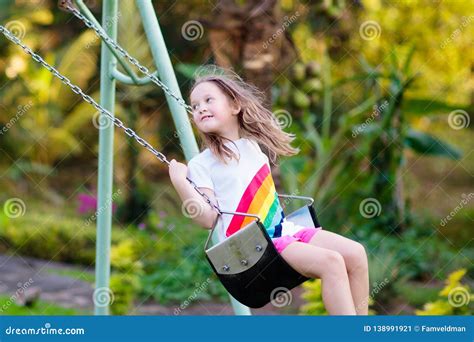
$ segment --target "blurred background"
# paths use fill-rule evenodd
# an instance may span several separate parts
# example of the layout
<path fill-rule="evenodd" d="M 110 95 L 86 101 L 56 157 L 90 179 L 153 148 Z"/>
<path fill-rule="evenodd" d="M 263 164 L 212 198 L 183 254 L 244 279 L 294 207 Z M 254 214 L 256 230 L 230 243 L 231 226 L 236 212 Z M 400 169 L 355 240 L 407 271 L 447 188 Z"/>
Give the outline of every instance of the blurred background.
<path fill-rule="evenodd" d="M 473 148 L 474 72 L 474 2 L 426 0 L 414 1 L 350 0 L 193 1 L 154 1 L 154 5 L 183 96 L 187 100 L 194 73 L 201 65 L 214 64 L 232 69 L 267 94 L 266 105 L 271 108 L 284 130 L 297 135 L 294 145 L 302 150 L 299 155 L 282 159 L 272 170 L 279 193 L 313 196 L 319 220 L 326 229 L 364 243 L 370 262 L 370 312 L 379 315 L 472 315 L 474 311 Z M 2 35 L 0 39 L 0 253 L 0 313 L 9 315 L 54 314 L 92 314 L 93 303 L 97 197 L 98 112 Z M 113 315 L 211 315 L 233 314 L 225 290 L 212 273 L 202 251 L 207 234 L 183 214 L 180 201 L 168 178 L 168 167 L 117 129 L 115 133 L 111 288 Z M 0 23 L 98 101 L 99 96 L 100 38 L 72 15 L 58 9 L 56 0 L 1 1 Z M 156 85 L 130 86 L 118 83 L 115 115 L 169 158 L 185 161 L 164 94 Z M 139 13 L 133 1 L 119 1 L 118 42 L 145 66 L 155 69 Z M 267 305 L 253 313 L 327 315 L 322 299 L 319 279 L 297 288 L 284 306 Z M 101 18 L 102 2 L 98 0 L 84 1 L 97 18 Z"/>

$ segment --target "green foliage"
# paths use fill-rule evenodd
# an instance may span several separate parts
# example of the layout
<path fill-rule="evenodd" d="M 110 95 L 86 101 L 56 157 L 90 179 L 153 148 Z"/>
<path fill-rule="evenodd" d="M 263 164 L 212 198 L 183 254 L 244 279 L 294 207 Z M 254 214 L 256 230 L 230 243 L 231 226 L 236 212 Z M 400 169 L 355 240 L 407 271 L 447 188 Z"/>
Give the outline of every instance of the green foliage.
<path fill-rule="evenodd" d="M 444 2 L 432 7 L 427 1 L 397 2 L 384 7 L 380 0 L 367 1 L 362 11 L 352 11 L 345 1 L 333 0 L 310 5 L 307 17 L 299 19 L 292 28 L 293 37 L 303 59 L 307 61 L 324 51 L 333 52 L 337 44 L 319 44 L 319 39 L 337 43 L 346 56 L 333 67 L 327 55 L 319 61 L 298 62 L 291 69 L 287 79 L 274 89 L 275 109 L 286 109 L 294 119 L 289 130 L 297 134 L 302 153 L 281 163 L 283 181 L 288 193 L 307 193 L 315 198 L 320 220 L 331 229 L 354 232 L 356 238 L 367 243 L 371 252 L 371 281 L 379 283 L 389 276 L 390 284 L 376 296 L 378 300 L 391 293 L 394 280 L 443 278 L 454 267 L 471 267 L 473 248 L 462 249 L 463 259 L 429 228 L 413 220 L 409 205 L 400 194 L 404 188 L 400 177 L 404 170 L 406 148 L 419 154 L 460 159 L 459 150 L 429 132 L 415 129 L 412 120 L 428 115 L 446 114 L 456 109 L 469 111 L 471 67 L 469 57 L 473 26 L 459 20 L 473 6 L 468 2 Z M 138 291 L 144 298 L 151 296 L 161 301 L 180 301 L 188 297 L 198 285 L 209 280 L 209 285 L 198 298 L 226 297 L 222 287 L 213 276 L 200 248 L 207 233 L 178 219 L 162 220 L 151 208 L 150 193 L 127 181 L 137 179 L 149 186 L 137 167 L 143 153 L 135 143 L 128 144 L 128 153 L 122 153 L 127 137 L 121 133 L 116 136 L 116 161 L 118 177 L 123 177 L 130 187 L 127 222 L 145 222 L 145 232 L 113 228 L 112 245 L 113 288 L 116 295 L 116 313 L 126 312 Z M 0 145 L 6 154 L 0 162 L 8 187 L 17 192 L 24 178 L 52 176 L 61 171 L 57 162 L 71 156 L 95 158 L 97 131 L 90 123 L 95 110 L 86 103 L 76 103 L 78 97 L 14 46 L 6 43 L 2 48 L 0 82 L 9 86 L 1 88 L 0 128 L 19 112 L 18 105 L 33 104 L 6 135 L 0 135 Z M 70 16 L 59 13 L 53 15 L 47 3 L 14 5 L 1 3 L 0 15 L 7 20 L 19 20 L 26 30 L 25 41 L 35 50 L 41 50 L 47 60 L 97 99 L 96 86 L 99 41 L 91 31 L 76 35 L 66 22 Z M 89 265 L 95 262 L 95 229 L 76 219 L 46 214 L 10 219 L 0 211 L 0 250 L 47 259 Z M 139 121 L 146 108 L 151 114 L 163 99 L 153 85 L 138 88 L 118 85 L 120 98 L 128 123 L 140 130 L 144 121 L 149 126 L 149 117 Z M 132 2 L 120 2 L 120 43 L 146 66 L 153 62 Z M 177 45 L 174 55 L 187 62 L 178 65 L 179 76 L 192 77 L 199 66 L 187 61 L 200 61 L 201 54 Z M 369 196 L 381 202 L 381 215 L 370 219 L 360 216 L 359 202 Z M 451 224 L 445 236 L 469 242 L 469 213 L 463 220 L 457 215 L 458 231 Z M 381 26 L 382 34 L 373 41 L 361 39 L 359 25 L 367 19 L 374 20 Z M 155 144 L 173 132 L 164 120 L 158 133 L 153 129 L 144 130 L 145 138 Z M 160 22 L 165 36 L 181 39 L 181 31 L 169 17 Z M 176 13 L 194 16 L 204 8 L 200 2 L 174 6 Z M 288 13 L 293 13 L 303 6 L 294 0 L 281 3 Z M 414 84 L 410 65 L 424 74 Z M 388 103 L 367 123 L 371 108 L 379 108 Z M 365 58 L 355 61 L 352 51 L 364 51 Z M 351 16 L 358 16 L 357 26 L 350 30 Z M 306 29 L 316 29 L 326 34 L 316 35 Z M 406 42 L 416 44 L 417 54 Z M 42 186 L 41 193 L 48 193 L 48 186 Z M 410 301 L 420 304 L 421 296 Z M 331 27 L 339 32 L 325 31 Z M 317 313 L 320 306 L 312 307 Z"/>
<path fill-rule="evenodd" d="M 460 283 L 466 273 L 466 269 L 459 269 L 449 275 L 444 288 L 439 292 L 437 301 L 427 303 L 424 305 L 422 310 L 417 310 L 414 312 L 418 315 L 474 315 L 474 295 L 471 291 L 468 285 Z"/>
<path fill-rule="evenodd" d="M 202 247 L 208 232 L 195 226 L 186 218 L 167 219 L 161 218 L 163 224 L 161 228 L 148 226 L 144 232 L 131 228 L 125 231 L 113 227 L 112 233 L 111 262 L 113 280 L 110 285 L 114 296 L 114 313 L 123 314 L 130 308 L 134 300 L 153 297 L 162 303 L 179 302 L 184 300 L 203 284 L 207 285 L 199 292 L 196 298 L 207 300 L 218 298 L 224 301 L 227 297 L 226 292 L 212 271 L 204 256 Z M 73 263 L 89 266 L 95 263 L 96 247 L 96 233 L 94 224 L 85 225 L 85 221 L 57 216 L 28 214 L 20 218 L 10 219 L 0 218 L 5 224 L 0 225 L 0 248 L 3 252 L 14 251 L 19 254 L 49 260 Z"/>
<path fill-rule="evenodd" d="M 111 266 L 116 271 L 111 275 L 110 282 L 110 288 L 113 294 L 113 300 L 111 304 L 111 312 L 116 315 L 122 315 L 127 314 L 132 307 L 137 293 L 141 290 L 140 277 L 143 273 L 143 267 L 141 262 L 138 258 L 140 257 L 138 244 L 135 239 L 129 238 L 120 242 L 112 247 L 110 255 Z"/>
<path fill-rule="evenodd" d="M 140 281 L 139 277 L 135 274 L 131 273 L 113 273 L 110 278 L 110 288 L 112 292 L 112 300 L 110 305 L 111 313 L 115 315 L 125 315 L 129 312 L 133 305 L 136 294 L 140 288 Z"/>
<path fill-rule="evenodd" d="M 95 262 L 95 248 L 96 232 L 93 225 L 86 226 L 86 221 L 51 215 L 45 215 L 38 214 L 34 215 L 26 215 L 23 217 L 12 219 L 5 225 L 0 225 L 0 235 L 1 239 L 0 244 L 2 250 L 12 250 L 19 254 L 48 260 L 59 261 L 81 264 L 88 266 Z M 122 238 L 124 233 L 118 232 L 113 237 L 113 243 Z"/>
<path fill-rule="evenodd" d="M 322 298 L 322 281 L 319 279 L 313 279 L 302 284 L 304 291 L 300 297 L 306 301 L 299 309 L 299 314 L 304 315 L 329 315 L 324 305 Z M 373 304 L 373 299 L 371 295 L 368 300 L 368 304 L 369 306 Z M 369 315 L 375 314 L 374 310 L 369 309 Z"/>
<path fill-rule="evenodd" d="M 273 89 L 274 95 L 275 109 L 283 109 L 287 111 L 293 116 L 298 119 L 302 117 L 306 109 L 314 110 L 318 107 L 323 88 L 321 74 L 321 65 L 315 61 L 311 61 L 307 63 L 298 62 L 293 65 L 287 77 L 284 78 L 280 86 Z"/>
<path fill-rule="evenodd" d="M 434 155 L 446 157 L 451 159 L 458 160 L 461 158 L 461 153 L 458 149 L 454 148 L 449 145 L 430 135 L 429 134 L 411 129 L 409 129 L 406 135 L 405 139 L 404 144 L 409 147 L 413 150 L 420 154 L 429 155 Z"/>
<path fill-rule="evenodd" d="M 139 166 L 137 160 L 128 164 L 126 168 L 130 168 L 130 175 L 131 179 L 126 182 L 128 183 L 126 198 L 118 203 L 117 216 L 120 221 L 126 223 L 131 223 L 135 222 L 140 223 L 146 218 L 152 208 L 150 207 L 150 203 L 152 196 L 152 189 L 148 186 L 137 180 L 138 175 L 132 176 L 137 173 L 135 169 Z M 131 146 L 129 151 L 136 151 L 134 147 Z M 130 158 L 138 158 L 138 151 L 136 155 Z M 129 142 L 130 145 L 135 143 Z"/>
<path fill-rule="evenodd" d="M 83 102 L 77 102 L 78 96 L 58 80 L 47 70 L 31 60 L 29 56 L 18 51 L 18 56 L 12 56 L 25 64 L 24 70 L 20 69 L 15 71 L 19 76 L 14 85 L 3 89 L 2 97 L 6 110 L 0 114 L 0 122 L 7 122 L 17 115 L 19 120 L 9 131 L 10 138 L 15 139 L 16 144 L 12 148 L 12 157 L 17 158 L 21 156 L 29 161 L 46 165 L 51 165 L 60 158 L 73 154 L 78 154 L 83 150 L 78 138 L 78 132 L 88 124 L 92 126 L 93 108 L 85 106 Z M 45 58 L 47 62 L 54 65 L 55 61 L 59 60 L 58 70 L 69 78 L 71 82 L 85 88 L 96 71 L 97 61 L 97 54 L 96 49 L 85 47 L 90 44 L 94 45 L 94 33 L 87 31 L 74 40 L 55 56 L 46 53 Z M 19 113 L 16 108 L 20 105 L 28 108 Z M 97 98 L 97 93 L 93 97 Z"/>
<path fill-rule="evenodd" d="M 362 230 L 357 231 L 355 239 L 364 242 L 369 252 L 368 257 L 373 260 L 369 264 L 369 270 L 371 272 L 371 281 L 381 281 L 384 277 L 388 277 L 391 285 L 397 278 L 426 281 L 434 277 L 437 279 L 442 279 L 455 268 L 464 267 L 473 267 L 468 259 L 456 258 L 459 254 L 459 251 L 449 245 L 431 229 L 431 223 L 427 221 L 420 222 L 414 221 L 418 223 L 405 232 L 402 237 L 386 235 L 378 231 Z M 462 253 L 469 253 L 467 249 Z M 384 274 L 384 269 L 389 273 Z"/>
<path fill-rule="evenodd" d="M 0 210 L 0 227 L 4 227 L 8 225 L 11 219 L 9 216 L 8 217 L 3 209 L 1 212 Z"/>
<path fill-rule="evenodd" d="M 420 306 L 429 301 L 434 301 L 438 296 L 438 292 L 441 290 L 437 287 L 433 287 L 418 283 L 414 282 L 409 282 L 403 279 L 398 279 L 394 285 L 394 290 L 398 296 L 402 298 L 409 304 L 413 306 Z"/>
<path fill-rule="evenodd" d="M 412 117 L 440 115 L 452 112 L 452 111 L 461 109 L 462 110 L 468 110 L 468 108 L 464 108 L 464 106 L 460 104 L 452 104 L 441 101 L 437 99 L 429 98 L 407 98 L 404 102 L 402 107 L 404 112 L 408 115 Z"/>
<path fill-rule="evenodd" d="M 199 228 L 189 222 L 189 218 L 173 218 L 171 227 L 168 222 L 168 233 L 159 232 L 163 237 L 158 237 L 157 242 L 149 241 L 148 245 L 142 246 L 144 273 L 142 280 L 143 289 L 140 297 L 147 298 L 151 296 L 160 303 L 181 302 L 195 293 L 197 298 L 207 300 L 218 298 L 223 300 L 227 298 L 225 290 L 213 273 L 204 256 L 203 247 L 204 242 L 207 237 L 208 231 Z M 204 290 L 196 291 L 203 286 Z"/>
<path fill-rule="evenodd" d="M 0 310 L 0 315 L 10 315 L 8 316 L 17 315 L 21 316 L 42 315 L 90 315 L 91 313 L 80 310 L 70 308 L 66 308 L 47 302 L 41 300 L 37 301 L 30 307 L 20 306 L 15 303 L 12 298 L 4 295 L 0 295 L 0 308 L 5 308 L 2 310 Z"/>
<path fill-rule="evenodd" d="M 299 313 L 303 315 L 329 315 L 325 308 L 324 304 L 322 300 L 322 288 L 320 279 L 316 279 L 305 282 L 302 286 L 304 290 L 301 296 L 301 298 L 308 302 L 299 308 Z"/>
<path fill-rule="evenodd" d="M 138 260 L 139 254 L 138 244 L 139 242 L 132 238 L 128 238 L 121 241 L 117 244 L 112 246 L 111 250 L 110 255 L 111 266 L 116 269 L 123 272 L 127 272 L 134 271 L 137 273 L 142 269 L 142 263 Z"/>
<path fill-rule="evenodd" d="M 191 80 L 192 80 L 196 77 L 196 73 L 199 71 L 202 66 L 200 65 L 195 64 L 179 63 L 176 67 L 176 71 L 180 72 L 182 75 Z"/>
<path fill-rule="evenodd" d="M 164 304 L 177 303 L 182 302 L 191 297 L 198 300 L 210 300 L 217 299 L 224 300 L 227 298 L 225 290 L 212 272 L 209 265 L 200 257 L 197 254 L 193 260 L 186 259 L 177 265 L 160 263 L 156 265 L 155 269 L 151 273 L 144 276 L 142 281 L 143 285 L 142 297 L 147 298 L 147 295 L 152 295 L 155 300 Z M 206 289 L 203 291 L 196 291 L 202 287 Z"/>
<path fill-rule="evenodd" d="M 464 86 L 470 82 L 472 76 L 470 59 L 466 58 L 472 49 L 472 36 L 474 36 L 474 26 L 469 15 L 473 10 L 472 2 L 466 1 L 450 1 L 438 2 L 435 7 L 431 0 L 391 2 L 387 3 L 381 0 L 364 1 L 364 10 L 359 12 L 357 26 L 369 20 L 377 23 L 380 28 L 378 37 L 369 42 L 362 36 L 358 34 L 350 35 L 346 50 L 357 51 L 363 50 L 370 63 L 378 64 L 385 59 L 389 51 L 394 50 L 400 57 L 408 54 L 409 44 L 416 44 L 417 52 L 413 59 L 412 66 L 423 73 L 416 85 L 410 92 L 409 98 L 423 98 L 447 103 L 466 104 L 470 102 L 471 88 Z M 447 114 L 453 110 L 446 108 L 442 114 Z M 430 108 L 425 106 L 424 111 Z M 347 62 L 352 63 L 348 57 Z"/>
<path fill-rule="evenodd" d="M 371 288 L 370 292 L 372 298 L 379 302 L 383 302 L 391 298 L 393 293 L 393 280 L 400 276 L 401 264 L 397 257 L 396 252 L 392 251 L 386 245 L 382 245 L 376 253 L 368 253 L 369 273 L 369 277 Z"/>
<path fill-rule="evenodd" d="M 347 78 L 332 80 L 330 59 L 325 56 L 321 65 L 311 62 L 306 65 L 297 62 L 290 73 L 292 80 L 284 82 L 276 93 L 276 114 L 282 106 L 289 111 L 293 119 L 290 129 L 303 139 L 298 144 L 301 149 L 300 156 L 284 160 L 281 164 L 283 182 L 288 193 L 298 193 L 302 187 L 316 200 L 316 209 L 325 208 L 321 221 L 324 227 L 326 221 L 333 226 L 365 227 L 371 231 L 375 229 L 389 233 L 398 232 L 412 223 L 410 208 L 402 196 L 403 180 L 400 176 L 405 163 L 404 148 L 410 148 L 417 153 L 459 159 L 461 155 L 460 151 L 437 138 L 426 133 L 412 129 L 403 112 L 402 107 L 405 94 L 416 77 L 410 74 L 410 65 L 414 52 L 413 47 L 401 62 L 392 51 L 390 62 L 376 68 L 372 66 L 362 57 L 360 63 L 364 72 Z M 349 108 L 338 106 L 333 111 L 333 103 L 336 92 L 355 82 L 362 83 L 366 90 L 356 106 Z M 360 203 L 367 198 L 375 199 L 378 214 L 368 218 L 361 214 Z M 308 84 L 317 83 L 312 92 L 304 94 L 298 93 Z M 313 100 L 309 103 L 299 95 L 304 95 Z M 337 206 L 331 205 L 337 197 Z"/>

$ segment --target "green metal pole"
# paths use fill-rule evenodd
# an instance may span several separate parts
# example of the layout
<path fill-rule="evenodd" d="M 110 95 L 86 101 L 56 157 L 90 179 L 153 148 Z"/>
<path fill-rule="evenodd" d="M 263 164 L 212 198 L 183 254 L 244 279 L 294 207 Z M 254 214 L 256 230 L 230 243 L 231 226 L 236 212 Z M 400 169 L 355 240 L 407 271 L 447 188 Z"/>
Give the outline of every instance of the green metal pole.
<path fill-rule="evenodd" d="M 97 228 L 96 255 L 96 288 L 94 294 L 94 311 L 95 315 L 108 315 L 110 300 L 113 296 L 109 288 L 110 268 L 110 257 L 112 210 L 113 162 L 114 124 L 102 125 L 99 131 L 98 183 Z M 117 61 L 115 57 L 103 41 L 101 47 L 100 88 L 100 104 L 113 114 L 114 112 L 116 83 L 109 71 L 115 69 Z M 105 28 L 106 33 L 113 39 L 116 40 L 117 34 L 117 21 L 112 19 L 116 18 L 117 12 L 117 0 L 104 0 L 102 22 L 105 23 L 109 20 L 109 24 Z M 109 119 L 105 116 L 99 119 L 101 123 Z"/>
<path fill-rule="evenodd" d="M 138 77 L 125 59 L 110 45 L 106 41 L 102 40 L 102 43 L 105 43 L 108 48 L 117 59 L 120 64 L 129 75 L 132 80 L 136 82 L 138 81 Z M 88 19 L 95 25 L 102 28 L 109 25 L 111 23 L 104 22 L 104 25 L 100 25 L 100 24 L 89 9 L 82 0 L 75 0 L 75 1 L 83 15 Z M 115 26 L 118 20 L 118 16 L 116 16 L 108 19 L 115 22 Z"/>
<path fill-rule="evenodd" d="M 174 94 L 181 96 L 181 92 L 179 88 L 173 68 L 159 24 L 151 0 L 136 0 L 136 4 L 140 12 L 143 22 L 144 27 L 158 73 L 162 82 L 167 85 Z M 187 161 L 199 153 L 199 151 L 186 111 L 177 101 L 166 94 L 167 99 L 178 134 Z M 239 302 L 229 295 L 235 315 L 251 315 L 250 309 Z M 212 242 L 216 243 L 216 236 L 213 236 Z"/>
<path fill-rule="evenodd" d="M 143 22 L 144 29 L 147 36 L 150 47 L 160 80 L 177 96 L 181 96 L 181 92 L 177 82 L 173 68 L 159 24 L 152 4 L 151 0 L 137 0 L 136 4 L 140 12 Z M 184 153 L 186 160 L 190 160 L 195 154 L 199 153 L 199 151 L 186 110 L 173 98 L 166 94 L 167 100 Z"/>

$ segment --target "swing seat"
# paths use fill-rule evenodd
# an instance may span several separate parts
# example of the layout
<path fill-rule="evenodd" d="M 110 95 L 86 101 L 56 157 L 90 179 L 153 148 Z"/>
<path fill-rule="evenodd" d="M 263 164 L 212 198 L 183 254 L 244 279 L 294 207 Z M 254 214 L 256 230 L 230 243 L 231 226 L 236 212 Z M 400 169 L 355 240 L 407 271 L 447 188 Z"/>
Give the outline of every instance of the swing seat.
<path fill-rule="evenodd" d="M 274 300 L 288 291 L 309 279 L 296 271 L 280 256 L 260 219 L 255 215 L 243 213 L 220 211 L 225 214 L 251 216 L 256 219 L 252 222 L 216 245 L 208 248 L 209 241 L 217 224 L 217 219 L 207 240 L 205 248 L 206 257 L 212 268 L 227 291 L 239 302 L 251 308 L 259 308 Z M 284 195 L 278 195 L 279 197 L 294 198 L 308 200 L 308 204 L 286 216 L 286 220 L 305 227 L 320 227 L 313 205 L 313 199 L 308 197 Z"/>

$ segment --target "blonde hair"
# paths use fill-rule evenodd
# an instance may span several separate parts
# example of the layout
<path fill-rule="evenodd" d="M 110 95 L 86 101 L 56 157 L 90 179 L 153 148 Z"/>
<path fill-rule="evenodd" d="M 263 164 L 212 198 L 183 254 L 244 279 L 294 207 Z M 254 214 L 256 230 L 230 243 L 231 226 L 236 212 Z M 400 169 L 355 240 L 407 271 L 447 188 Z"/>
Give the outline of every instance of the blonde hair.
<path fill-rule="evenodd" d="M 241 109 L 238 115 L 239 131 L 241 138 L 252 138 L 261 146 L 266 150 L 270 161 L 275 164 L 279 155 L 290 156 L 298 153 L 300 149 L 290 146 L 291 142 L 295 139 L 295 135 L 284 132 L 273 113 L 263 106 L 264 94 L 254 86 L 245 82 L 236 74 L 230 71 L 212 65 L 213 72 L 196 77 L 190 92 L 191 93 L 196 86 L 204 82 L 212 82 L 218 86 L 226 95 L 232 101 Z M 223 162 L 226 163 L 226 158 L 239 158 L 229 147 L 224 144 L 225 140 L 232 141 L 216 134 L 208 134 L 198 130 L 202 142 L 201 149 L 209 148 L 214 155 Z"/>

